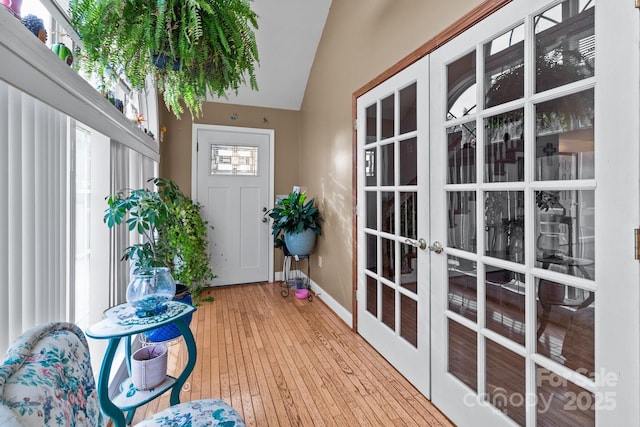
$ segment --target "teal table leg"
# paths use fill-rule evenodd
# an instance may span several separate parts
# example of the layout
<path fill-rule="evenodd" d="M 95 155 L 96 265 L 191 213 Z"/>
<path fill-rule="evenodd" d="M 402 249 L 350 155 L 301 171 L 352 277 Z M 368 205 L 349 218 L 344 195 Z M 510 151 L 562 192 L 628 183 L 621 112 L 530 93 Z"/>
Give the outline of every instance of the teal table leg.
<path fill-rule="evenodd" d="M 100 374 L 98 381 L 98 395 L 100 406 L 104 414 L 111 418 L 115 427 L 125 427 L 125 417 L 118 407 L 109 400 L 109 380 L 112 363 L 121 338 L 120 337 L 110 338 L 106 353 L 102 363 Z"/>
<path fill-rule="evenodd" d="M 184 370 L 178 378 L 171 392 L 170 401 L 171 406 L 176 405 L 180 403 L 180 391 L 193 370 L 196 362 L 197 354 L 197 350 L 194 338 L 192 333 L 184 318 L 179 318 L 175 323 L 185 340 L 187 346 L 188 356 L 188 360 Z"/>

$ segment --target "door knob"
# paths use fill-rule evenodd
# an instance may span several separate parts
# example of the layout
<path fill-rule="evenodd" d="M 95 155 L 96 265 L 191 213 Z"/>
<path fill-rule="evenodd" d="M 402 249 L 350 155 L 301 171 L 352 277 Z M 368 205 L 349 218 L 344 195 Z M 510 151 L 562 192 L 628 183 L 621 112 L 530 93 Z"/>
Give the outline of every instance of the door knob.
<path fill-rule="evenodd" d="M 434 244 L 429 245 L 428 248 L 429 250 L 434 252 L 437 254 L 439 254 L 443 252 L 443 248 L 442 244 L 438 241 L 436 241 L 432 243 Z"/>
<path fill-rule="evenodd" d="M 423 250 L 427 248 L 427 244 L 425 240 L 426 239 L 420 238 L 417 240 L 406 238 L 404 242 L 412 246 Z"/>

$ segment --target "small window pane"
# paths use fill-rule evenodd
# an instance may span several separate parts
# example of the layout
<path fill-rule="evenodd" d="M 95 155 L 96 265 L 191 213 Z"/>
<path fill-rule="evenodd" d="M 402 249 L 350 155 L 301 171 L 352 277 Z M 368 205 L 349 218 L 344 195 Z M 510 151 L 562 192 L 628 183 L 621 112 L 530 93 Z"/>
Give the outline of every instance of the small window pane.
<path fill-rule="evenodd" d="M 244 146 L 234 146 L 218 145 L 212 144 L 210 152 L 211 164 L 210 175 L 225 175 L 248 176 L 258 176 L 258 147 Z"/>
<path fill-rule="evenodd" d="M 484 45 L 485 55 L 485 86 L 487 90 L 485 100 L 485 104 L 487 108 L 517 99 L 522 98 L 524 93 L 524 25 L 520 25 Z"/>
<path fill-rule="evenodd" d="M 395 108 L 394 103 L 394 95 L 392 95 L 382 100 L 381 104 L 382 112 L 382 121 L 381 125 L 382 131 L 382 138 L 385 139 L 394 136 L 394 130 L 395 126 L 394 115 Z"/>
<path fill-rule="evenodd" d="M 595 219 L 594 214 L 595 192 L 591 190 L 557 190 L 535 191 L 537 209 L 535 209 L 536 261 L 536 266 L 591 280 L 595 278 Z"/>
<path fill-rule="evenodd" d="M 594 90 L 591 89 L 547 101 L 536 105 L 536 179 L 541 181 L 556 180 L 592 179 L 595 177 L 594 158 Z"/>
<path fill-rule="evenodd" d="M 485 195 L 485 251 L 486 255 L 523 264 L 525 255 L 524 238 L 524 191 L 487 191 Z"/>
<path fill-rule="evenodd" d="M 451 184 L 476 183 L 476 123 L 473 121 L 456 126 L 447 129 L 448 165 L 448 170 L 447 183 Z"/>
<path fill-rule="evenodd" d="M 476 192 L 466 191 L 464 192 L 452 192 L 448 193 L 448 219 L 449 221 L 447 246 L 471 252 L 476 252 L 476 244 L 477 240 L 476 233 L 477 226 L 476 222 Z"/>
<path fill-rule="evenodd" d="M 365 149 L 365 186 L 377 186 L 376 160 L 376 148 Z"/>
<path fill-rule="evenodd" d="M 400 148 L 399 160 L 400 176 L 400 181 L 399 185 L 418 185 L 417 174 L 417 140 L 415 137 L 399 142 Z"/>
<path fill-rule="evenodd" d="M 380 168 L 381 180 L 380 185 L 385 186 L 393 186 L 395 181 L 394 178 L 395 170 L 394 166 L 395 164 L 394 147 L 394 143 L 390 143 L 384 145 L 380 147 L 380 153 L 381 159 Z"/>
<path fill-rule="evenodd" d="M 484 119 L 485 129 L 485 164 L 484 173 L 486 182 L 511 182 L 524 180 L 524 109 L 519 109 Z"/>
<path fill-rule="evenodd" d="M 459 118 L 476 111 L 476 53 L 474 51 L 455 61 L 447 66 L 447 103 L 448 107 L 447 120 Z"/>
<path fill-rule="evenodd" d="M 374 104 L 366 108 L 366 143 L 368 144 L 377 141 L 377 106 L 378 105 Z"/>
<path fill-rule="evenodd" d="M 535 18 L 536 48 L 536 92 L 540 92 L 593 76 L 595 71 L 595 53 L 594 14 L 596 1 L 584 0 L 567 0 L 552 7 Z"/>
<path fill-rule="evenodd" d="M 448 267 L 448 309 L 475 322 L 477 321 L 477 267 L 475 262 L 465 259 L 453 256 L 449 256 L 447 261 Z"/>
<path fill-rule="evenodd" d="M 417 130 L 416 92 L 416 85 L 415 83 L 403 89 L 399 92 L 400 134 L 401 134 Z"/>
<path fill-rule="evenodd" d="M 371 313 L 372 315 L 377 317 L 377 304 L 378 300 L 377 293 L 377 280 L 369 276 L 366 276 L 367 281 L 366 282 L 366 295 L 367 293 L 366 302 L 366 307 L 367 311 Z"/>
<path fill-rule="evenodd" d="M 460 380 L 474 391 L 478 391 L 477 384 L 477 374 L 478 370 L 477 357 L 477 334 L 471 330 L 451 319 L 448 319 L 448 372 Z"/>

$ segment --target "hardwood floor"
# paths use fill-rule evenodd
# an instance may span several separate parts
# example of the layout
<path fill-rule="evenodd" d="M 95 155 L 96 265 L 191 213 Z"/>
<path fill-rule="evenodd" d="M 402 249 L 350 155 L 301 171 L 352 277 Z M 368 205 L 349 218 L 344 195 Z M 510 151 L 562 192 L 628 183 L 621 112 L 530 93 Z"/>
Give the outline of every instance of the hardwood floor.
<path fill-rule="evenodd" d="M 364 340 L 356 334 L 318 298 L 311 302 L 296 299 L 292 292 L 287 299 L 280 297 L 280 283 L 266 283 L 217 288 L 204 292 L 213 296 L 215 301 L 202 303 L 194 315 L 191 326 L 198 346 L 197 364 L 181 395 L 182 402 L 204 398 L 219 398 L 229 403 L 240 412 L 249 426 L 452 426 L 451 422 L 443 415 Z M 168 406 L 168 392 L 162 397 L 138 409 L 133 424 Z M 186 360 L 184 342 L 170 344 L 169 370 L 172 375 Z"/>

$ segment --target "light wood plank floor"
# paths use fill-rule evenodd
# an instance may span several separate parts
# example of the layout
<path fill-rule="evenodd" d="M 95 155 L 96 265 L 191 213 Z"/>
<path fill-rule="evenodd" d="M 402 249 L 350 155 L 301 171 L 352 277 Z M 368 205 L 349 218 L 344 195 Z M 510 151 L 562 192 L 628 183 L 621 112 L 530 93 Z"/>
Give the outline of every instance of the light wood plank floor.
<path fill-rule="evenodd" d="M 355 333 L 318 298 L 311 302 L 296 299 L 292 292 L 288 298 L 281 298 L 279 282 L 218 288 L 205 291 L 216 300 L 201 304 L 191 323 L 198 347 L 197 365 L 181 394 L 181 402 L 205 398 L 219 398 L 229 403 L 241 413 L 248 426 L 453 426 L 441 413 L 365 341 Z M 169 372 L 173 373 L 186 362 L 185 347 L 182 341 L 170 345 Z M 138 409 L 133 424 L 168 406 L 168 392 L 162 397 Z"/>

